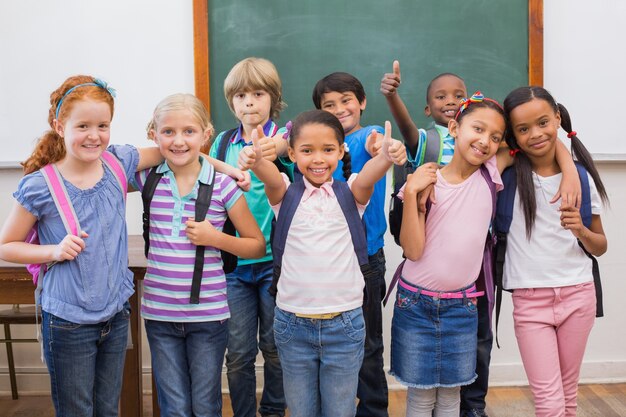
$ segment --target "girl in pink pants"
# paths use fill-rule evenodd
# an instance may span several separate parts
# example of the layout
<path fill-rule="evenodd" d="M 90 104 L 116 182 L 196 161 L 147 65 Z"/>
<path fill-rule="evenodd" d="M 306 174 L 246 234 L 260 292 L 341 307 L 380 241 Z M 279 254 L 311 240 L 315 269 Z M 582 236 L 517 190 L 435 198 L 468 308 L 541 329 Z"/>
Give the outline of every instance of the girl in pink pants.
<path fill-rule="evenodd" d="M 541 87 L 522 87 L 511 92 L 503 102 L 512 136 L 507 141 L 513 152 L 518 152 L 513 174 L 517 185 L 512 212 L 512 220 L 507 234 L 502 287 L 513 290 L 515 332 L 523 362 L 535 402 L 535 416 L 548 417 L 575 416 L 578 379 L 585 348 L 596 314 L 596 296 L 591 255 L 599 256 L 607 251 L 607 243 L 600 217 L 602 203 L 607 201 L 607 194 L 590 155 L 571 128 L 571 120 L 566 109 Z M 562 174 L 554 156 L 559 126 L 568 132 L 573 155 L 581 168 L 582 202 L 551 198 L 557 193 Z"/>

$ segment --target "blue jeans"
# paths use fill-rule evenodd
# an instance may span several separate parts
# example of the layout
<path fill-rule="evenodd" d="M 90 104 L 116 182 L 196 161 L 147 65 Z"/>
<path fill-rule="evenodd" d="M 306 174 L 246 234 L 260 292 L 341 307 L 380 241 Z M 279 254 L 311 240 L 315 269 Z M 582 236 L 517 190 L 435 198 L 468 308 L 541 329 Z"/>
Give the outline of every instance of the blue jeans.
<path fill-rule="evenodd" d="M 478 377 L 472 384 L 461 387 L 461 416 L 464 411 L 469 411 L 473 409 L 484 411 L 486 406 L 485 398 L 488 391 L 489 369 L 493 339 L 493 335 L 490 324 L 489 317 L 489 308 L 486 296 L 478 297 L 478 322 L 477 343 L 476 372 Z"/>
<path fill-rule="evenodd" d="M 275 414 L 284 417 L 285 403 L 281 365 L 274 340 L 273 328 L 275 301 L 268 291 L 272 281 L 273 266 L 271 261 L 240 266 L 227 276 L 228 303 L 231 315 L 229 323 L 229 337 L 226 360 L 228 382 L 234 417 L 256 417 L 256 388 L 255 361 L 259 348 L 264 359 L 264 386 L 260 402 L 259 411 L 262 416 Z"/>
<path fill-rule="evenodd" d="M 285 394 L 292 417 L 354 417 L 356 410 L 355 403 L 359 370 L 363 360 L 365 332 L 365 325 L 361 308 L 347 311 L 332 319 L 324 320 L 302 318 L 276 307 L 274 324 L 274 334 L 283 369 Z"/>
<path fill-rule="evenodd" d="M 121 311 L 105 322 L 94 324 L 77 324 L 43 311 L 42 316 L 42 330 L 44 354 L 50 376 L 52 397 L 57 417 L 118 417 L 118 408 L 123 376 L 123 372 L 127 341 L 130 312 L 130 304 L 126 303 Z"/>
<path fill-rule="evenodd" d="M 152 357 L 152 368 L 156 384 L 161 415 L 165 417 L 220 417 L 222 408 L 221 373 L 224 355 L 228 338 L 228 328 L 227 321 L 219 321 L 188 323 L 182 323 L 145 320 L 145 326 Z"/>
<path fill-rule="evenodd" d="M 382 299 L 384 298 L 386 290 L 385 275 L 386 268 L 383 248 L 369 257 L 369 264 L 374 273 L 365 284 L 366 293 L 363 306 L 363 312 L 366 328 L 366 334 L 363 363 L 359 375 L 359 381 L 357 393 L 359 400 L 356 413 L 356 417 L 388 417 L 388 387 L 384 369 L 383 352 L 384 348 L 383 339 Z"/>

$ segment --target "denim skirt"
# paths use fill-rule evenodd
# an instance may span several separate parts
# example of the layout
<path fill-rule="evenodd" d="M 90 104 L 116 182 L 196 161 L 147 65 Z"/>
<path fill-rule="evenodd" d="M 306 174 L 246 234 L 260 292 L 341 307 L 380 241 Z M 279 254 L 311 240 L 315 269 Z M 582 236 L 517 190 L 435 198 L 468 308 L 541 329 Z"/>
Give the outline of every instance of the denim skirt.
<path fill-rule="evenodd" d="M 477 298 L 469 298 L 443 299 L 422 294 L 418 291 L 414 292 L 398 285 L 392 324 L 391 359 L 391 374 L 402 384 L 411 387 L 425 389 L 440 387 L 453 387 L 471 384 L 476 379 L 477 319 Z"/>

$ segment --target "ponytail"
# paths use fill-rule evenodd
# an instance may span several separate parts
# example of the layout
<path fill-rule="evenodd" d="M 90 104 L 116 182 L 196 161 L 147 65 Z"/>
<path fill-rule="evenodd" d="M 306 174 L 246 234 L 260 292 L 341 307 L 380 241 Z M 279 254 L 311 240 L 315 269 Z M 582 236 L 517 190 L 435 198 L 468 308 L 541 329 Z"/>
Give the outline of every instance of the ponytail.
<path fill-rule="evenodd" d="M 603 203 L 608 203 L 608 195 L 605 187 L 600 177 L 591 155 L 577 136 L 576 132 L 572 130 L 571 118 L 568 111 L 561 103 L 556 103 L 561 116 L 561 127 L 568 133 L 568 137 L 571 141 L 571 151 L 576 161 L 580 162 L 588 172 L 592 178 L 595 184 Z"/>
<path fill-rule="evenodd" d="M 49 164 L 56 163 L 65 157 L 66 151 L 63 138 L 54 130 L 52 129 L 46 132 L 38 141 L 33 152 L 27 160 L 21 163 L 25 175 L 36 171 Z"/>
<path fill-rule="evenodd" d="M 351 175 L 351 156 L 348 150 L 345 150 L 344 153 L 342 160 L 341 160 L 343 164 L 342 168 L 344 177 L 347 181 Z"/>

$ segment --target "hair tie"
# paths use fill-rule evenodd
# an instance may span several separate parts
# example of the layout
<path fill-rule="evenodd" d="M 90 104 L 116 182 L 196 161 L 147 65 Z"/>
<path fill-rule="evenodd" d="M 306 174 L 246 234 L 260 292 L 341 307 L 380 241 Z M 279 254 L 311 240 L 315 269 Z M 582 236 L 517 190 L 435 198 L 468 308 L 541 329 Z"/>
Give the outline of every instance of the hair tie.
<path fill-rule="evenodd" d="M 459 115 L 469 107 L 473 103 L 479 103 L 485 101 L 489 101 L 497 105 L 502 110 L 502 106 L 495 100 L 485 97 L 480 91 L 476 91 L 471 97 L 462 99 L 460 103 L 459 109 L 455 115 L 455 119 L 458 119 Z"/>
<path fill-rule="evenodd" d="M 577 135 L 577 132 L 572 130 L 572 131 L 567 134 L 567 137 L 571 139 L 573 137 Z"/>
<path fill-rule="evenodd" d="M 511 149 L 509 150 L 509 154 L 511 157 L 515 157 L 515 156 L 519 151 L 520 153 L 520 149 Z"/>
<path fill-rule="evenodd" d="M 290 136 L 291 130 L 293 125 L 291 120 L 287 122 L 285 126 L 286 130 L 286 131 L 283 135 L 283 139 L 284 139 L 288 140 Z"/>
<path fill-rule="evenodd" d="M 345 141 L 343 144 L 344 149 L 346 153 L 349 153 L 350 149 L 349 151 L 349 147 L 347 143 Z"/>
<path fill-rule="evenodd" d="M 72 92 L 76 89 L 80 87 L 87 86 L 94 86 L 99 87 L 105 90 L 114 98 L 116 97 L 116 91 L 111 87 L 109 87 L 107 83 L 101 79 L 95 78 L 93 82 L 79 84 L 69 89 L 62 97 L 57 105 L 55 113 L 55 119 L 58 119 L 58 115 L 62 104 L 64 99 Z"/>

